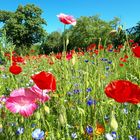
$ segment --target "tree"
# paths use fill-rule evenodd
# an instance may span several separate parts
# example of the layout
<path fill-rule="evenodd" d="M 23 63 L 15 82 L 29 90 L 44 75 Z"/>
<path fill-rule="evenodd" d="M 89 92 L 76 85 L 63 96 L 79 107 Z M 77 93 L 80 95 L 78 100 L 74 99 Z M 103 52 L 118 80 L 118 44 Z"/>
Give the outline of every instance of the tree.
<path fill-rule="evenodd" d="M 14 15 L 14 13 L 9 11 L 1 10 L 0 11 L 0 22 L 3 22 L 4 23 L 10 18 Z"/>
<path fill-rule="evenodd" d="M 109 22 L 107 22 L 103 20 L 100 19 L 98 15 L 97 16 L 93 16 L 89 17 L 83 16 L 78 19 L 77 18 L 77 23 L 75 27 L 71 27 L 70 42 L 68 48 L 78 48 L 78 47 L 82 48 L 86 48 L 89 44 L 94 43 L 98 44 L 99 42 L 100 39 L 103 45 L 106 41 L 109 35 L 109 32 L 114 28 L 112 27 L 116 27 L 116 25 L 119 20 L 120 19 L 116 18 L 113 20 Z"/>
<path fill-rule="evenodd" d="M 135 40 L 136 42 L 140 44 L 140 22 L 138 22 L 136 27 Z"/>
<path fill-rule="evenodd" d="M 0 11 L 1 14 L 0 19 L 1 17 L 0 21 L 3 21 L 4 23 L 4 27 L 3 27 L 6 31 L 6 35 L 9 40 L 13 42 L 16 46 L 16 48 L 32 47 L 31 46 L 32 44 L 40 42 L 43 38 L 45 34 L 45 32 L 42 26 L 43 25 L 47 25 L 45 20 L 42 17 L 41 19 L 42 10 L 38 7 L 33 4 L 28 4 L 25 6 L 19 5 L 16 11 L 10 14 L 12 15 L 8 16 L 5 14 L 9 12 L 5 11 Z"/>
<path fill-rule="evenodd" d="M 42 52 L 41 50 L 42 53 L 45 52 L 43 53 L 47 54 L 51 52 L 55 52 L 62 51 L 62 44 L 63 46 L 62 41 L 61 33 L 57 31 L 55 31 L 51 33 L 47 36 L 45 42 L 44 40 L 44 44 L 43 42 L 41 46 Z"/>
<path fill-rule="evenodd" d="M 113 48 L 117 49 L 120 45 L 124 45 L 127 39 L 126 34 L 122 27 L 123 26 L 119 26 L 115 33 L 111 34 L 110 34 L 109 38 L 112 44 L 113 44 Z"/>

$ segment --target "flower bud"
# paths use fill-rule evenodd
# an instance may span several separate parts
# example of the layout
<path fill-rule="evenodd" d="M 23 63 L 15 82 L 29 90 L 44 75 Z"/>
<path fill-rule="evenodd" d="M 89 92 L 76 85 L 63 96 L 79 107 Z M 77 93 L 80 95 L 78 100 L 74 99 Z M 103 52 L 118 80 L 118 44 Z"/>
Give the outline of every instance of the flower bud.
<path fill-rule="evenodd" d="M 112 111 L 111 115 L 110 126 L 111 126 L 113 130 L 117 131 L 118 127 L 118 124 L 114 114 L 114 111 Z"/>

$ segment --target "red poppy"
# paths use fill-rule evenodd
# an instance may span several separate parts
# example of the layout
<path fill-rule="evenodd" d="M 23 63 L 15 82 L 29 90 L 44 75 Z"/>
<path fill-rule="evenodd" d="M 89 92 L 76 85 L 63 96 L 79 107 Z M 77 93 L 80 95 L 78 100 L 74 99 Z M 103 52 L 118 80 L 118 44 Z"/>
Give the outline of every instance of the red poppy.
<path fill-rule="evenodd" d="M 120 61 L 125 62 L 127 62 L 126 58 L 122 58 L 121 56 Z"/>
<path fill-rule="evenodd" d="M 49 91 L 55 91 L 56 89 L 56 82 L 55 78 L 52 74 L 48 72 L 43 71 L 37 74 L 33 74 L 35 75 L 31 76 L 32 79 L 39 88 L 43 90 L 46 89 Z"/>
<path fill-rule="evenodd" d="M 62 53 L 58 53 L 54 56 L 58 59 L 61 59 L 62 57 Z"/>
<path fill-rule="evenodd" d="M 134 40 L 130 39 L 129 41 L 130 43 L 134 43 Z"/>
<path fill-rule="evenodd" d="M 98 50 L 94 50 L 94 52 L 97 56 L 99 52 Z"/>
<path fill-rule="evenodd" d="M 137 47 L 132 48 L 132 50 L 135 56 L 136 57 L 140 58 L 140 46 L 135 46 Z"/>
<path fill-rule="evenodd" d="M 125 65 L 121 63 L 119 64 L 121 68 L 122 67 Z"/>
<path fill-rule="evenodd" d="M 126 53 L 124 56 L 125 59 L 128 59 L 128 55 Z"/>
<path fill-rule="evenodd" d="M 67 53 L 66 56 L 66 60 L 71 60 L 72 58 L 72 54 L 71 53 Z"/>
<path fill-rule="evenodd" d="M 112 98 L 116 101 L 120 103 L 128 102 L 131 103 L 136 104 L 140 102 L 140 87 L 138 85 L 134 84 L 129 81 L 125 80 L 116 80 L 114 81 L 113 81 L 106 86 L 104 92 L 105 90 L 105 94 L 110 98 Z"/>
<path fill-rule="evenodd" d="M 16 75 L 22 72 L 22 68 L 20 66 L 16 65 L 11 65 L 9 68 L 9 70 L 11 73 Z"/>

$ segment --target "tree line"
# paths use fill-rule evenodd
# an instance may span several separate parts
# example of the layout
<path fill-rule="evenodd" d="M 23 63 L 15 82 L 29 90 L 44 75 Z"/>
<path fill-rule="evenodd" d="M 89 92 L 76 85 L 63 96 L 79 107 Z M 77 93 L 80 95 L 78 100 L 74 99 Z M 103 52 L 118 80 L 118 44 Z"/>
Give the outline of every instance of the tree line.
<path fill-rule="evenodd" d="M 15 50 L 19 51 L 25 49 L 29 50 L 32 46 L 37 46 L 37 50 L 41 53 L 45 53 L 47 54 L 51 52 L 58 52 L 63 50 L 63 41 L 66 36 L 68 37 L 68 47 L 67 45 L 68 50 L 73 49 L 77 50 L 76 49 L 80 48 L 84 49 L 89 45 L 93 43 L 97 44 L 99 43 L 103 45 L 106 45 L 111 43 L 116 47 L 119 45 L 124 43 L 126 39 L 125 31 L 121 29 L 118 25 L 120 21 L 121 20 L 117 17 L 110 21 L 105 21 L 101 19 L 98 15 L 92 16 L 81 16 L 81 17 L 77 19 L 77 23 L 76 26 L 69 26 L 71 27 L 64 31 L 66 32 L 61 32 L 55 31 L 49 34 L 48 34 L 46 30 L 44 30 L 43 26 L 47 26 L 47 23 L 41 16 L 43 12 L 41 9 L 33 4 L 28 4 L 24 6 L 20 5 L 19 5 L 15 12 L 0 10 L 0 20 L 4 25 L 1 30 L 1 34 L 4 30 L 5 31 L 7 40 L 11 42 L 15 45 Z M 136 39 L 140 38 L 140 23 L 138 23 L 138 27 L 137 31 L 138 31 Z M 34 44 L 38 43 L 38 45 Z M 114 34 L 113 32 L 114 29 Z"/>

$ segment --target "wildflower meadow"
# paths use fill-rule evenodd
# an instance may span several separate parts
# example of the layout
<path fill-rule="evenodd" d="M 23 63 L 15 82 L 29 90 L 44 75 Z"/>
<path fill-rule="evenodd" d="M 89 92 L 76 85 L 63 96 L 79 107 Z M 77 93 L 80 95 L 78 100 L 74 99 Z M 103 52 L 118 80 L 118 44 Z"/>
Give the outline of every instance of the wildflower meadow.
<path fill-rule="evenodd" d="M 119 45 L 118 48 L 114 48 L 113 45 L 91 43 L 85 50 L 79 49 L 80 50 L 69 49 L 68 46 L 70 39 L 66 33 L 66 38 L 63 38 L 63 51 L 57 52 L 58 53 L 53 52 L 49 54 L 38 54 L 34 51 L 30 51 L 27 55 L 20 54 L 13 50 L 15 47 L 13 43 L 6 47 L 0 46 L 1 54 L 0 77 L 0 140 L 74 140 L 72 139 L 81 140 L 140 140 L 140 71 L 140 48 L 139 44 L 127 38 L 127 39 L 123 45 Z M 76 19 L 72 16 L 60 13 L 56 18 L 65 26 L 69 24 L 76 27 Z"/>

